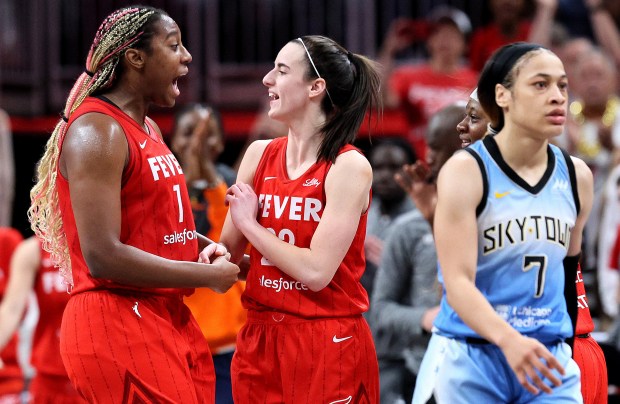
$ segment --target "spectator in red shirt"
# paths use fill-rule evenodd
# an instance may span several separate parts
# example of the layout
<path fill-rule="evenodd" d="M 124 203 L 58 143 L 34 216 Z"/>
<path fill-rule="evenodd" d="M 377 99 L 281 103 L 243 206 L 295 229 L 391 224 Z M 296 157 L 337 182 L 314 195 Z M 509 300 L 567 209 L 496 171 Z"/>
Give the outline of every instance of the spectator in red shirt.
<path fill-rule="evenodd" d="M 492 20 L 489 24 L 476 29 L 473 33 L 470 45 L 470 64 L 471 68 L 477 71 L 481 71 L 485 63 L 493 53 L 497 49 L 504 45 L 512 42 L 527 41 L 531 27 L 531 23 L 523 18 L 525 1 L 523 0 L 489 0 L 488 3 L 492 16 Z"/>
<path fill-rule="evenodd" d="M 470 66 L 473 70 L 481 71 L 485 63 L 495 51 L 504 45 L 514 42 L 527 41 L 549 46 L 544 40 L 550 38 L 550 32 L 559 0 L 535 0 L 535 14 L 531 20 L 527 19 L 525 15 L 526 9 L 524 0 L 489 0 L 488 5 L 492 15 L 492 21 L 488 24 L 474 30 L 470 43 Z"/>
<path fill-rule="evenodd" d="M 466 102 L 471 91 L 477 84 L 477 73 L 465 66 L 462 61 L 465 54 L 467 37 L 471 31 L 471 23 L 466 14 L 454 7 L 440 6 L 430 12 L 425 21 L 417 21 L 398 19 L 391 24 L 379 54 L 379 61 L 384 67 L 383 78 L 385 106 L 389 108 L 400 108 L 406 115 L 409 125 L 408 137 L 419 157 L 424 158 L 425 147 L 424 136 L 426 126 L 429 118 L 442 108 L 459 100 Z M 424 40 L 429 56 L 428 60 L 415 64 L 408 63 L 394 68 L 396 55 L 401 51 L 420 40 Z"/>

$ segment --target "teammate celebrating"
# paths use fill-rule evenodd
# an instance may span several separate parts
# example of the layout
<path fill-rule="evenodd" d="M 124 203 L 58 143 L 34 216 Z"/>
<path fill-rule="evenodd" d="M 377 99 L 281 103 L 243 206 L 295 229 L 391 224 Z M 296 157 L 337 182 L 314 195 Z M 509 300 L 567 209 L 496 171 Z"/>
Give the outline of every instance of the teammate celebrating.
<path fill-rule="evenodd" d="M 231 207 L 220 240 L 231 253 L 233 262 L 240 260 L 247 243 L 251 243 L 250 265 L 243 302 L 248 311 L 248 321 L 240 333 L 232 368 L 234 401 L 239 403 L 307 401 L 309 396 L 313 402 L 378 402 L 378 368 L 374 344 L 367 324 L 361 314 L 368 309 L 368 297 L 360 282 L 365 266 L 363 249 L 372 177 L 371 165 L 352 144 L 368 109 L 379 102 L 380 79 L 376 68 L 369 59 L 349 52 L 331 39 L 319 36 L 305 36 L 291 41 L 283 47 L 277 56 L 274 67 L 263 79 L 271 98 L 269 116 L 288 125 L 288 136 L 276 139 L 255 141 L 246 151 L 238 173 L 238 182 L 229 189 L 227 199 Z"/>
<path fill-rule="evenodd" d="M 115 11 L 106 18 L 97 32 L 86 61 L 86 71 L 81 75 L 70 93 L 63 116 L 48 142 L 45 154 L 38 165 L 38 181 L 31 193 L 32 205 L 29 211 L 32 226 L 73 287 L 63 317 L 61 328 L 61 355 L 71 381 L 81 395 L 90 402 L 214 402 L 214 378 L 213 365 L 206 341 L 182 299 L 193 287 L 206 286 L 224 292 L 236 281 L 239 268 L 220 255 L 209 265 L 198 263 L 198 242 L 183 173 L 178 163 L 164 142 L 159 129 L 147 115 L 150 104 L 171 107 L 179 95 L 178 79 L 187 74 L 191 56 L 183 44 L 178 26 L 164 11 L 148 7 L 132 6 Z"/>

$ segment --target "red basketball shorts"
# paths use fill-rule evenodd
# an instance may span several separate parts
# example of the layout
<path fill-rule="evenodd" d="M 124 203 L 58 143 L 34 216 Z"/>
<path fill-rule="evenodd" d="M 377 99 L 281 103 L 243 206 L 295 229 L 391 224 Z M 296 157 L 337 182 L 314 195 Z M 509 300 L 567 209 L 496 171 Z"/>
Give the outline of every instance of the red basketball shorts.
<path fill-rule="evenodd" d="M 581 371 L 581 389 L 584 400 L 584 404 L 598 404 L 607 403 L 608 395 L 608 379 L 605 358 L 602 350 L 595 340 L 590 336 L 585 338 L 575 337 L 574 342 L 574 351 L 573 358 L 577 363 Z"/>
<path fill-rule="evenodd" d="M 215 381 L 213 364 L 207 343 L 196 322 L 180 296 L 159 296 L 129 291 L 106 291 L 83 292 L 71 297 L 64 312 L 61 328 L 61 356 L 70 380 L 79 393 L 89 402 L 108 403 L 214 403 Z"/>
<path fill-rule="evenodd" d="M 263 312 L 249 311 L 246 325 L 240 331 L 231 369 L 233 386 L 233 397 L 236 404 L 273 403 L 354 403 L 358 404 L 379 403 L 379 379 L 376 352 L 369 328 L 363 316 L 309 320 L 274 312 Z"/>

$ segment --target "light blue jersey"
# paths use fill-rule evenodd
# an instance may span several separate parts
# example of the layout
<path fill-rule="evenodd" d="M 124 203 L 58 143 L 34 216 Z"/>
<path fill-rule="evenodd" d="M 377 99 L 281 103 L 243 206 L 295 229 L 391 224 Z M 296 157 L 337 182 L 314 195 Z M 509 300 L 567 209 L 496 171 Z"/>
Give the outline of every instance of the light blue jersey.
<path fill-rule="evenodd" d="M 574 169 L 569 157 L 560 149 L 550 144 L 548 150 L 548 168 L 537 185 L 531 187 L 511 169 L 503 159 L 493 137 L 488 137 L 466 149 L 476 158 L 481 169 L 484 183 L 484 194 L 477 211 L 478 235 L 478 258 L 475 284 L 500 316 L 522 334 L 539 340 L 544 343 L 552 343 L 571 337 L 573 332 L 565 301 L 563 260 L 567 253 L 571 233 L 579 210 Z M 472 329 L 467 326 L 449 305 L 444 291 L 440 312 L 434 323 L 439 333 L 455 339 L 480 338 Z"/>

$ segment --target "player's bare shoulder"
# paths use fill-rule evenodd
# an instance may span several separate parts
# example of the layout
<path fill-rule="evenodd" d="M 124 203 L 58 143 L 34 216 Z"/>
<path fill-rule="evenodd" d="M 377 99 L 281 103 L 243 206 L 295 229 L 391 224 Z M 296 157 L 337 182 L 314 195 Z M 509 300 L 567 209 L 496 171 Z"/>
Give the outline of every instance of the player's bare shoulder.
<path fill-rule="evenodd" d="M 246 158 L 251 159 L 255 159 L 260 160 L 266 148 L 274 139 L 260 139 L 252 142 L 248 147 L 245 153 L 244 159 Z"/>
<path fill-rule="evenodd" d="M 251 184 L 258 165 L 267 147 L 274 139 L 262 139 L 260 140 L 256 140 L 251 143 L 246 150 L 238 170 L 237 180 L 243 182 L 249 183 Z"/>
<path fill-rule="evenodd" d="M 128 143 L 124 132 L 120 124 L 111 116 L 100 113 L 86 113 L 75 120 L 69 128 L 63 141 L 59 164 L 62 174 L 66 176 L 68 165 L 82 169 L 86 167 L 95 166 L 104 168 L 114 166 L 122 167 L 126 164 L 128 153 Z"/>
<path fill-rule="evenodd" d="M 119 122 L 111 116 L 97 112 L 90 112 L 84 114 L 73 121 L 68 129 L 63 146 L 63 148 L 72 147 L 75 142 L 77 147 L 82 148 L 87 147 L 91 143 L 105 143 L 118 140 L 121 138 L 125 139 L 124 132 Z"/>
<path fill-rule="evenodd" d="M 464 150 L 459 150 L 450 157 L 442 167 L 439 174 L 439 178 L 444 177 L 453 177 L 459 179 L 459 180 L 469 175 L 473 174 L 473 172 L 480 172 L 476 159 L 469 153 Z"/>
<path fill-rule="evenodd" d="M 483 192 L 483 182 L 482 173 L 477 161 L 471 154 L 461 149 L 448 159 L 439 172 L 437 181 L 439 195 L 452 195 L 457 200 L 464 200 L 464 198 L 470 198 L 473 200 L 479 200 Z"/>
<path fill-rule="evenodd" d="M 370 163 L 366 157 L 363 154 L 356 150 L 351 150 L 338 155 L 330 172 L 341 173 L 345 175 L 354 176 L 357 178 L 367 178 L 372 180 L 372 168 Z"/>
<path fill-rule="evenodd" d="M 371 165 L 364 155 L 354 149 L 340 154 L 331 168 L 328 173 L 325 181 L 326 193 L 329 198 L 347 198 L 351 200 L 359 200 L 361 211 L 367 211 L 369 200 L 369 194 L 372 183 L 373 174 Z"/>
<path fill-rule="evenodd" d="M 570 156 L 574 166 L 577 180 L 580 184 L 584 182 L 587 183 L 592 183 L 593 179 L 593 175 L 592 172 L 588 166 L 583 160 L 579 158 L 574 156 Z"/>

